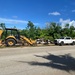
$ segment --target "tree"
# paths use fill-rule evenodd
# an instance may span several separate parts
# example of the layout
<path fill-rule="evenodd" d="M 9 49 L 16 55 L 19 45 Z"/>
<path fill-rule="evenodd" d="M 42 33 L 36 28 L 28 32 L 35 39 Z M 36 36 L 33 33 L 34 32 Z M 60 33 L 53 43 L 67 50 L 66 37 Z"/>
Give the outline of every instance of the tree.
<path fill-rule="evenodd" d="M 65 28 L 69 28 L 69 24 L 67 24 L 66 23 Z"/>
<path fill-rule="evenodd" d="M 6 28 L 5 23 L 0 23 L 0 27 L 4 30 Z"/>
<path fill-rule="evenodd" d="M 27 28 L 28 26 L 28 37 L 32 39 L 35 39 L 35 31 L 36 27 L 34 25 L 31 21 L 28 21 Z"/>
<path fill-rule="evenodd" d="M 64 36 L 70 36 L 70 30 L 69 26 L 70 28 L 69 24 L 65 24 L 65 26 L 61 31 L 61 35 Z"/>
<path fill-rule="evenodd" d="M 71 26 L 70 27 L 70 36 L 73 38 L 75 38 L 75 29 L 73 25 Z"/>
<path fill-rule="evenodd" d="M 17 29 L 15 25 L 13 28 L 16 29 Z"/>
<path fill-rule="evenodd" d="M 28 30 L 26 29 L 24 29 L 20 31 L 20 34 L 26 37 L 28 37 Z"/>
<path fill-rule="evenodd" d="M 37 28 L 36 26 L 35 31 L 35 39 L 39 39 L 41 35 L 41 31 L 40 27 Z"/>
<path fill-rule="evenodd" d="M 55 39 L 60 37 L 61 36 L 60 31 L 61 33 L 61 26 L 58 24 L 54 22 L 53 22 L 48 25 L 50 25 L 49 28 L 47 28 L 49 36 L 51 36 Z"/>

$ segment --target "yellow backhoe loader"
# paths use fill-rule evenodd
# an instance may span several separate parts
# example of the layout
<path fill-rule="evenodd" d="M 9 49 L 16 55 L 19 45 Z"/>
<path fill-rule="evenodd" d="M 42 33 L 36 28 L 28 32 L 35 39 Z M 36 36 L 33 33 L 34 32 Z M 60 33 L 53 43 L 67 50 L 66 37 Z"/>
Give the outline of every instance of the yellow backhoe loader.
<path fill-rule="evenodd" d="M 31 39 L 26 38 L 28 37 L 23 36 L 22 37 L 17 29 L 9 28 L 5 28 L 5 33 L 5 37 L 3 41 L 2 39 L 1 41 L 2 34 L 4 31 L 4 30 L 0 29 L 0 43 L 1 45 L 4 40 L 4 43 L 6 46 L 14 46 L 19 43 L 22 43 L 22 45 L 27 45 L 25 44 L 31 45 L 35 45 L 36 43 L 36 41 Z"/>

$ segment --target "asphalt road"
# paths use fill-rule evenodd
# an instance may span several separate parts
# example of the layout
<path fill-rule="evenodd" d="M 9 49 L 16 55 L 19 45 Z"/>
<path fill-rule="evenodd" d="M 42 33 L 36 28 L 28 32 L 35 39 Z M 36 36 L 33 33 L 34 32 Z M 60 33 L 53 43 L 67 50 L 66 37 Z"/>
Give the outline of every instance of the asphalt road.
<path fill-rule="evenodd" d="M 52 46 L 36 47 L 25 47 L 9 48 L 4 48 L 0 49 L 0 75 L 75 75 L 75 46 L 70 46 L 70 45 L 68 46 Z"/>

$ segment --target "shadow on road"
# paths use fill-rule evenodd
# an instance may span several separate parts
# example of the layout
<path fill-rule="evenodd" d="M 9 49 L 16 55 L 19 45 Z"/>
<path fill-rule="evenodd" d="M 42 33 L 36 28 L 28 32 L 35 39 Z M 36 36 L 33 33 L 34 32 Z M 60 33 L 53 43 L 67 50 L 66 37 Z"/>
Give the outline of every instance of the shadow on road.
<path fill-rule="evenodd" d="M 49 61 L 50 62 L 37 62 L 31 61 L 33 62 L 27 62 L 21 61 L 19 62 L 26 63 L 27 63 L 31 65 L 35 65 L 42 66 L 51 67 L 57 69 L 63 70 L 68 72 L 71 71 L 75 71 L 75 58 L 74 58 L 69 54 L 62 55 L 58 55 L 48 54 L 48 56 L 43 56 L 35 55 L 36 57 L 43 58 Z"/>

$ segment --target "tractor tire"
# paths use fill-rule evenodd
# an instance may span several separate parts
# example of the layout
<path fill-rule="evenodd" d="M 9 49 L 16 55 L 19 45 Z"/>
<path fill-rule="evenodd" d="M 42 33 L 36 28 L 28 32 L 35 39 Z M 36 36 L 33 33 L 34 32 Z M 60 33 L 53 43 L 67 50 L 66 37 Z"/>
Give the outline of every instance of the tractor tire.
<path fill-rule="evenodd" d="M 15 46 L 16 43 L 14 39 L 7 39 L 6 42 L 6 46 L 12 47 L 10 46 Z"/>

